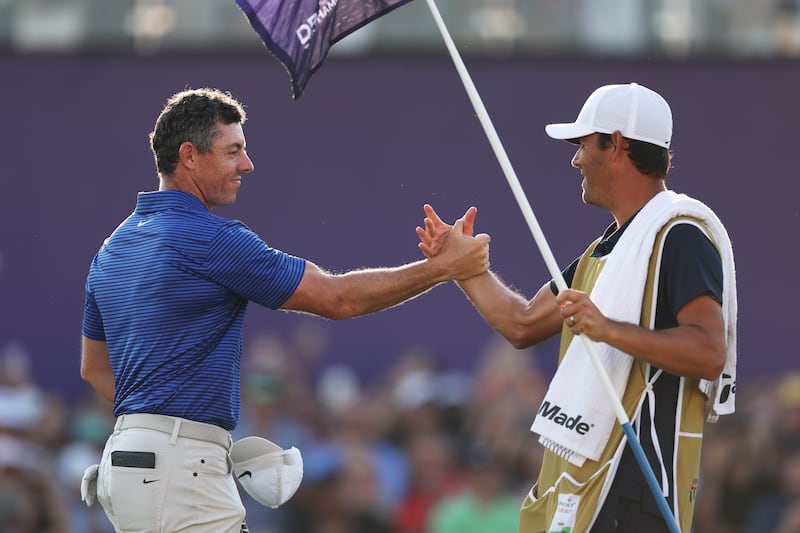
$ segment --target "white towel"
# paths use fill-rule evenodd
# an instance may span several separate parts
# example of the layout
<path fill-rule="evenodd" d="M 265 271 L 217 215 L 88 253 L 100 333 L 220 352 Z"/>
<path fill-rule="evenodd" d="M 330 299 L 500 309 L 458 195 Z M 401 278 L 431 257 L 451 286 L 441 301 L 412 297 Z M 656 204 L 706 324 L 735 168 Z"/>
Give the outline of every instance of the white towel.
<path fill-rule="evenodd" d="M 723 267 L 723 307 L 727 345 L 727 359 L 722 376 L 717 381 L 701 383 L 701 389 L 714 403 L 710 417 L 734 412 L 735 387 L 726 387 L 729 381 L 735 385 L 736 359 L 736 296 L 735 271 L 731 246 L 726 230 L 712 210 L 699 201 L 671 191 L 663 191 L 649 201 L 635 217 L 609 255 L 591 294 L 592 301 L 611 319 L 633 323 L 639 323 L 648 266 L 657 233 L 672 218 L 683 215 L 698 218 L 707 226 L 720 251 Z M 597 461 L 600 457 L 615 423 L 616 415 L 607 393 L 583 345 L 583 340 L 576 336 L 568 347 L 531 428 L 544 446 L 577 466 L 582 466 L 586 458 Z M 621 399 L 632 365 L 632 357 L 606 344 L 594 343 L 597 354 L 614 388 L 616 396 Z"/>

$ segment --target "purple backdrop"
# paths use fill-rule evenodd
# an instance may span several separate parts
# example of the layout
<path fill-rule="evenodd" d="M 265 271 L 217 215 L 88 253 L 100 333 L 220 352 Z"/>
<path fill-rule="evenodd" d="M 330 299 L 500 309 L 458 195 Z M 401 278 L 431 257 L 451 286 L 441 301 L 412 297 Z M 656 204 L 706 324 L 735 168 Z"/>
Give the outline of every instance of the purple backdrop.
<path fill-rule="evenodd" d="M 492 268 L 529 296 L 550 277 L 449 59 L 329 60 L 297 102 L 292 101 L 287 73 L 266 54 L 246 57 L 0 57 L 5 126 L 2 133 L 4 202 L 0 211 L 0 348 L 18 341 L 34 357 L 37 380 L 67 394 L 80 390 L 79 345 L 85 271 L 100 242 L 134 206 L 136 192 L 158 185 L 146 137 L 167 95 L 186 87 L 215 86 L 229 91 L 246 103 L 250 119 L 244 128 L 256 172 L 245 177 L 238 203 L 218 213 L 243 220 L 274 246 L 308 258 L 332 270 L 397 264 L 419 258 L 414 227 L 422 221 L 422 204 L 429 201 L 450 221 L 471 205 L 479 206 L 477 229 L 492 234 Z M 608 214 L 580 202 L 579 174 L 569 166 L 572 146 L 545 137 L 544 123 L 573 119 L 586 96 L 601 83 L 637 81 L 658 90 L 670 101 L 675 117 L 675 164 L 667 184 L 707 202 L 727 224 L 736 252 L 739 284 L 739 362 L 742 382 L 798 366 L 788 332 L 796 317 L 797 285 L 777 266 L 800 263 L 797 241 L 800 188 L 793 160 L 800 66 L 796 63 L 720 63 L 501 61 L 468 61 L 471 72 L 559 263 L 566 264 L 609 223 Z M 264 330 L 290 338 L 302 324 L 320 326 L 328 341 L 324 363 L 341 362 L 353 365 L 365 378 L 381 372 L 409 349 L 426 346 L 445 367 L 469 370 L 493 334 L 452 283 L 406 305 L 373 316 L 337 323 L 251 307 L 245 329 L 245 346 Z M 536 350 L 543 367 L 552 370 L 555 342 Z"/>

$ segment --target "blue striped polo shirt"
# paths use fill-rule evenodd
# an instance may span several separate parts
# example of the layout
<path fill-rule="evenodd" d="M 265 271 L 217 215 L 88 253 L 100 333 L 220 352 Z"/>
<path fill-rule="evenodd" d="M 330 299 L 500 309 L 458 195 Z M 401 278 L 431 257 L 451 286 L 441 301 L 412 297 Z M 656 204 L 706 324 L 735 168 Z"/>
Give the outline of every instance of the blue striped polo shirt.
<path fill-rule="evenodd" d="M 305 260 L 272 248 L 241 222 L 220 217 L 210 212 L 198 198 L 185 191 L 139 192 L 135 211 L 123 221 L 103 244 L 91 263 L 86 283 L 86 298 L 82 331 L 84 336 L 107 343 L 116 386 L 114 414 L 149 413 L 168 415 L 216 425 L 231 430 L 238 424 L 240 414 L 240 359 L 242 343 L 242 325 L 248 301 L 252 301 L 271 309 L 277 309 L 290 297 L 298 285 L 305 269 Z"/>

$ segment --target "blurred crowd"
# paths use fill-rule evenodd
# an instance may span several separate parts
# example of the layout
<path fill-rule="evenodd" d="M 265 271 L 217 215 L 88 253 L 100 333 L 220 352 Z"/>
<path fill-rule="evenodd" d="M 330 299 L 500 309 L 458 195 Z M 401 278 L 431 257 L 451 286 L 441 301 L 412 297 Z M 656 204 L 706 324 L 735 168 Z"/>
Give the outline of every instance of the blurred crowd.
<path fill-rule="evenodd" d="M 423 349 L 411 349 L 382 375 L 365 382 L 349 367 L 336 364 L 315 330 L 306 330 L 289 342 L 265 333 L 247 345 L 243 359 L 242 420 L 233 437 L 263 436 L 286 448 L 296 446 L 303 453 L 305 473 L 301 488 L 287 504 L 276 510 L 263 507 L 243 493 L 251 533 L 454 533 L 517 532 L 518 508 L 538 473 L 542 449 L 529 429 L 550 377 L 538 367 L 535 352 L 514 350 L 501 340 L 492 338 L 476 357 L 475 368 L 466 373 L 440 368 L 434 356 Z M 88 509 L 80 500 L 79 487 L 83 469 L 97 461 L 114 422 L 107 402 L 88 389 L 71 403 L 35 384 L 27 353 L 20 347 L 0 345 L 0 531 L 7 533 L 112 533 L 99 504 Z M 800 371 L 745 384 L 738 390 L 737 413 L 707 426 L 701 475 L 696 491 L 695 533 L 791 533 L 800 531 Z"/>

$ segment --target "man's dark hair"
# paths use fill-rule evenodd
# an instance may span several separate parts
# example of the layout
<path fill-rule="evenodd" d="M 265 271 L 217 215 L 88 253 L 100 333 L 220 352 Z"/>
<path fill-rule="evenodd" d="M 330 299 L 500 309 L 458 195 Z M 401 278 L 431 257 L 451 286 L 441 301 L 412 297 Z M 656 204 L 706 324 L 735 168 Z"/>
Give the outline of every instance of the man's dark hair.
<path fill-rule="evenodd" d="M 671 167 L 672 159 L 672 153 L 670 149 L 658 146 L 653 144 L 638 140 L 626 138 L 629 145 L 626 151 L 634 165 L 640 173 L 661 179 L 665 178 L 667 173 Z M 611 143 L 611 134 L 602 133 L 598 133 L 598 147 L 605 150 Z"/>
<path fill-rule="evenodd" d="M 188 141 L 195 145 L 200 152 L 210 152 L 213 139 L 218 133 L 216 126 L 220 122 L 227 125 L 236 123 L 243 124 L 246 120 L 246 114 L 242 105 L 228 93 L 208 88 L 186 90 L 175 94 L 168 99 L 149 136 L 151 147 L 159 173 L 169 176 L 175 172 L 179 156 L 179 149 L 181 144 Z"/>

